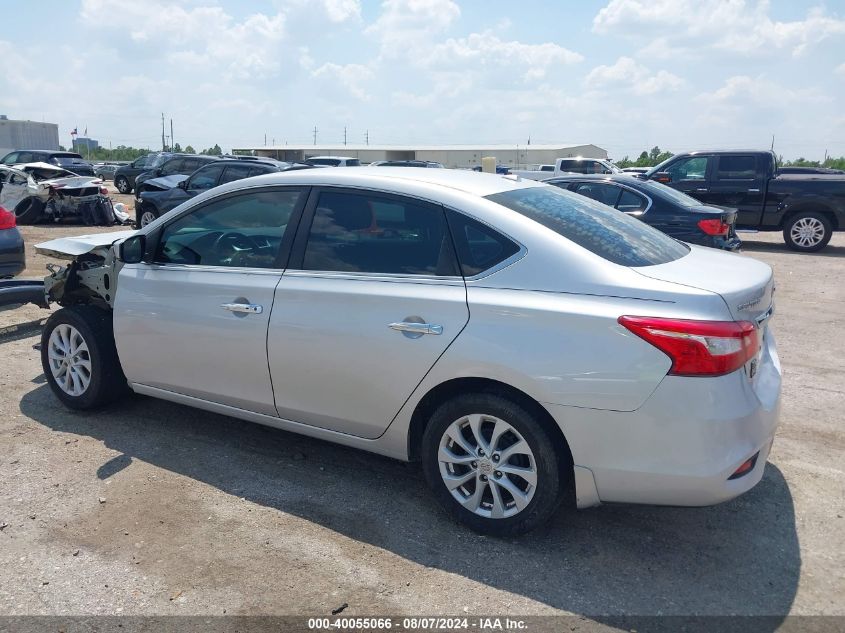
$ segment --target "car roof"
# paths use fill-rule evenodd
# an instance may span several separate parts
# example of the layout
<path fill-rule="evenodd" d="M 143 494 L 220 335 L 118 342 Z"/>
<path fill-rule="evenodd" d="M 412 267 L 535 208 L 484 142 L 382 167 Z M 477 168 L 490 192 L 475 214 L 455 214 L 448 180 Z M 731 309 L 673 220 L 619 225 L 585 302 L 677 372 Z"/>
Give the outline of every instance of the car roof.
<path fill-rule="evenodd" d="M 389 167 L 371 167 L 365 166 L 351 170 L 339 167 L 329 167 L 321 169 L 298 169 L 258 176 L 250 179 L 254 184 L 299 184 L 309 186 L 327 185 L 383 189 L 398 192 L 416 190 L 420 184 L 458 191 L 477 196 L 486 196 L 515 189 L 547 186 L 537 181 L 498 174 L 479 173 L 468 170 L 432 169 L 421 167 L 411 167 L 399 170 Z M 233 190 L 239 188 L 236 181 L 225 186 Z"/>
<path fill-rule="evenodd" d="M 344 160 L 356 160 L 356 157 L 344 156 L 322 155 L 320 156 L 315 156 L 304 159 L 305 160 L 323 159 Z"/>

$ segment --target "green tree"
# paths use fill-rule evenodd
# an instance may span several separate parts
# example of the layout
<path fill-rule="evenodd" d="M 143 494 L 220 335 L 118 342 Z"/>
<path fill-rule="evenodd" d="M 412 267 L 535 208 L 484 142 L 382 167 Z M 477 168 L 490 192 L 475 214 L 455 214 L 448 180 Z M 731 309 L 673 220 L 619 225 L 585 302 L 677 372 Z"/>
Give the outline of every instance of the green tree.
<path fill-rule="evenodd" d="M 184 153 L 194 154 L 196 153 L 195 149 L 190 145 L 187 145 L 184 150 L 186 152 Z"/>
<path fill-rule="evenodd" d="M 173 151 L 179 153 L 183 152 L 183 151 L 179 143 L 175 143 L 173 147 Z"/>
<path fill-rule="evenodd" d="M 219 156 L 220 156 L 224 153 L 218 144 L 216 144 L 211 148 L 209 148 L 202 151 L 201 154 Z"/>

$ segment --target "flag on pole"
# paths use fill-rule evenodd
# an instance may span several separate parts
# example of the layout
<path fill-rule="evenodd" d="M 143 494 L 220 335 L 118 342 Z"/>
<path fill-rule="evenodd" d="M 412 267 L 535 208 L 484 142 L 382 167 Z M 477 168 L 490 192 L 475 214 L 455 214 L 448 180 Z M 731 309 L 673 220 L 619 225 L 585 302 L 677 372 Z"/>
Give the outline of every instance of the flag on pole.
<path fill-rule="evenodd" d="M 71 136 L 77 136 L 78 134 L 77 127 L 76 127 L 70 132 Z"/>

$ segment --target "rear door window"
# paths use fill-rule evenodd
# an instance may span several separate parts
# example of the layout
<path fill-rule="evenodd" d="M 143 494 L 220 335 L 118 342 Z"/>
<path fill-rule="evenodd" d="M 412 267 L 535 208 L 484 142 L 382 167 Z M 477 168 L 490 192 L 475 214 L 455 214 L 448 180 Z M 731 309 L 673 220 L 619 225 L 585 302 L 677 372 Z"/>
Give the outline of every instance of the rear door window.
<path fill-rule="evenodd" d="M 611 207 L 615 206 L 619 197 L 621 189 L 614 185 L 606 183 L 590 182 L 588 183 L 582 183 L 576 186 L 575 192 L 579 194 Z"/>
<path fill-rule="evenodd" d="M 754 180 L 757 176 L 757 158 L 753 155 L 723 155 L 718 157 L 716 176 L 716 180 Z"/>
<path fill-rule="evenodd" d="M 324 191 L 319 196 L 305 247 L 302 269 L 309 270 L 386 274 L 459 276 L 457 264 L 443 208 L 397 197 L 387 197 L 379 194 Z"/>
<path fill-rule="evenodd" d="M 577 194 L 550 186 L 539 186 L 516 189 L 487 196 L 488 199 L 519 213 L 533 220 L 604 259 L 620 265 L 634 267 L 662 264 L 679 259 L 689 253 L 689 248 L 637 219 Z"/>
<path fill-rule="evenodd" d="M 220 184 L 222 184 L 246 178 L 251 174 L 252 166 L 244 164 L 244 165 L 227 165 L 220 181 Z M 213 166 L 211 167 L 206 167 L 206 169 L 214 169 L 219 166 Z"/>
<path fill-rule="evenodd" d="M 466 277 L 473 277 L 491 269 L 513 256 L 520 250 L 520 246 L 491 227 L 456 211 L 448 210 L 447 217 L 455 244 L 462 274 Z"/>

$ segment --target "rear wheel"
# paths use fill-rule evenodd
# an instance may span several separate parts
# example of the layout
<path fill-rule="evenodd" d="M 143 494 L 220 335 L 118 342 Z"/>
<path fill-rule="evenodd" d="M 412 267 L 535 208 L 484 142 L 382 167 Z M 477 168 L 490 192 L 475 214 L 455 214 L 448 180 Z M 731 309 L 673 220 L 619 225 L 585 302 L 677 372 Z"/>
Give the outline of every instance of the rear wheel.
<path fill-rule="evenodd" d="M 36 198 L 31 197 L 21 201 L 16 207 L 14 211 L 17 223 L 24 225 L 35 224 L 43 218 L 43 212 L 45 207 L 44 203 Z"/>
<path fill-rule="evenodd" d="M 132 187 L 125 176 L 119 176 L 115 178 L 114 183 L 115 186 L 121 194 L 127 194 L 132 191 Z"/>
<path fill-rule="evenodd" d="M 112 313 L 89 305 L 61 308 L 47 320 L 42 333 L 41 348 L 41 357 L 44 374 L 54 394 L 68 407 L 81 410 L 94 409 L 115 400 L 129 391 L 116 351 L 112 327 Z"/>
<path fill-rule="evenodd" d="M 789 248 L 797 251 L 812 252 L 820 250 L 826 246 L 832 237 L 832 226 L 830 220 L 821 213 L 811 212 L 801 212 L 791 217 L 784 226 L 783 232 L 784 240 Z"/>
<path fill-rule="evenodd" d="M 557 509 L 567 482 L 553 441 L 540 422 L 516 402 L 494 394 L 478 393 L 461 395 L 441 405 L 433 414 L 423 436 L 422 459 L 426 480 L 438 501 L 455 519 L 478 532 L 500 536 L 516 535 L 528 532 L 549 519 Z"/>

